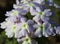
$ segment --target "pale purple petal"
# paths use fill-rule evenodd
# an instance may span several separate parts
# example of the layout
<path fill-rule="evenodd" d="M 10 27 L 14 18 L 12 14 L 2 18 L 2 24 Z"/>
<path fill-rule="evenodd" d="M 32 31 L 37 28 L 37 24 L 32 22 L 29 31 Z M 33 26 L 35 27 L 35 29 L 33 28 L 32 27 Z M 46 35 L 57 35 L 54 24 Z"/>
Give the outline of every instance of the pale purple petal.
<path fill-rule="evenodd" d="M 34 34 L 36 37 L 41 37 L 42 36 L 41 29 L 39 27 Z"/>

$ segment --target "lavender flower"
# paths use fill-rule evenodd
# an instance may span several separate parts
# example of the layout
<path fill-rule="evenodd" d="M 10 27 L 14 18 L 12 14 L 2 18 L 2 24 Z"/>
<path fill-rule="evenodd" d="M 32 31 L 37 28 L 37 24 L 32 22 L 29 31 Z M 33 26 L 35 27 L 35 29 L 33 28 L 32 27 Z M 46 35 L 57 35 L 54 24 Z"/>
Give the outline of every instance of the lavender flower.
<path fill-rule="evenodd" d="M 19 30 L 21 30 L 21 21 L 22 23 L 24 19 L 25 20 L 25 19 L 26 18 L 22 19 L 23 17 L 18 16 L 20 17 L 13 17 L 11 16 L 7 18 L 6 19 L 2 24 L 1 22 L 1 28 L 5 29 L 6 35 L 9 37 L 13 37 L 13 35 L 16 39 L 17 37 L 18 32 L 19 34 Z M 4 26 L 4 27 L 3 28 L 3 26 Z M 10 34 L 9 35 L 9 33 L 10 33 Z"/>
<path fill-rule="evenodd" d="M 23 4 L 17 4 L 19 5 L 14 4 L 13 6 L 15 10 L 16 8 L 19 12 L 19 14 L 24 15 L 26 15 L 29 10 L 29 7 L 27 5 Z"/>
<path fill-rule="evenodd" d="M 54 4 L 53 0 L 48 0 L 48 2 L 49 6 L 53 6 Z"/>
<path fill-rule="evenodd" d="M 54 30 L 51 24 L 47 22 L 45 23 L 43 23 L 43 35 L 47 37 L 52 36 L 50 35 L 54 36 L 55 35 Z"/>
<path fill-rule="evenodd" d="M 59 8 L 60 8 L 60 6 L 54 3 L 54 7 Z"/>
<path fill-rule="evenodd" d="M 45 9 L 44 11 L 39 13 L 39 14 L 34 17 L 33 18 L 34 21 L 39 24 L 40 22 L 41 24 L 41 21 L 45 22 L 49 20 L 49 16 L 53 15 L 52 14 L 50 11 L 50 9 Z"/>
<path fill-rule="evenodd" d="M 21 29 L 20 28 L 19 24 L 10 24 L 5 30 L 7 36 L 10 38 L 14 36 L 14 38 L 17 33 L 15 32 L 17 32 Z M 16 34 L 15 35 L 15 33 L 16 33 Z"/>
<path fill-rule="evenodd" d="M 7 27 L 11 24 L 14 24 L 15 19 L 13 18 L 15 17 L 11 17 L 4 19 L 7 20 L 1 23 L 1 28 L 5 29 Z M 12 19 L 11 20 L 11 18 L 12 18 Z"/>
<path fill-rule="evenodd" d="M 50 37 L 48 36 L 53 35 L 54 37 L 55 33 L 53 31 L 53 27 L 50 26 L 52 25 L 47 22 L 44 23 L 37 26 L 39 27 L 37 28 L 35 34 L 37 37 L 45 36 L 46 37 Z"/>
<path fill-rule="evenodd" d="M 26 37 L 25 37 L 21 39 L 17 39 L 18 42 L 24 41 L 23 42 L 22 44 L 38 44 L 35 40 L 31 39 L 27 34 Z"/>
<path fill-rule="evenodd" d="M 30 33 L 33 32 L 34 28 L 33 27 L 33 23 L 32 25 L 33 22 L 30 23 L 29 21 L 30 21 L 29 19 L 26 23 L 25 21 L 21 23 L 21 29 L 23 30 L 27 30 L 29 34 Z"/>
<path fill-rule="evenodd" d="M 19 11 L 17 10 L 13 10 L 9 12 L 6 12 L 5 16 L 18 16 L 19 15 Z"/>
<path fill-rule="evenodd" d="M 60 26 L 56 27 L 54 27 L 54 28 L 56 32 L 56 34 L 60 34 Z"/>

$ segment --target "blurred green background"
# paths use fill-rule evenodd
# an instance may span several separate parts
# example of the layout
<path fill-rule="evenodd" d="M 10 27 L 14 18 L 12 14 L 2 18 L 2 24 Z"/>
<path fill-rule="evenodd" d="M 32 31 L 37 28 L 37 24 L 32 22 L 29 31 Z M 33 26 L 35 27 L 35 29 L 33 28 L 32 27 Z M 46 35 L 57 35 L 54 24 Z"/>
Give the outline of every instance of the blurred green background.
<path fill-rule="evenodd" d="M 15 4 L 15 0 L 0 0 L 0 23 L 4 21 L 6 17 L 4 14 L 7 12 L 5 11 L 9 11 L 13 9 L 13 4 Z M 60 35 L 57 35 L 53 37 L 52 36 L 47 38 L 43 37 L 34 39 L 37 40 L 39 44 L 60 44 Z M 4 30 L 2 29 L 0 29 L 0 44 L 21 44 L 17 42 L 16 39 L 12 38 L 8 38 L 5 34 Z M 51 17 L 53 21 L 60 25 L 60 9 L 53 7 L 47 6 L 47 5 L 46 3 L 47 8 L 51 8 L 52 11 L 55 11 L 56 14 L 54 14 L 56 15 Z M 60 0 L 54 0 L 55 3 L 59 5 L 60 5 Z"/>

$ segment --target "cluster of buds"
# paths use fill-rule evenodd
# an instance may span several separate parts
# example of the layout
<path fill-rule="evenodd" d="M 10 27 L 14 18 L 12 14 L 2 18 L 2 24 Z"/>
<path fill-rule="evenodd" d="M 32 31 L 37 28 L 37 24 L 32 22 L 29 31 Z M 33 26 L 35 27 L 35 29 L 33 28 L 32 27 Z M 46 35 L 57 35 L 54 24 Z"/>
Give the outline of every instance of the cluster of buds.
<path fill-rule="evenodd" d="M 2 29 L 5 29 L 6 34 L 9 38 L 13 37 L 17 39 L 18 42 L 22 42 L 22 44 L 37 44 L 39 43 L 32 38 L 38 37 L 41 38 L 39 37 L 46 36 L 44 37 L 55 36 L 56 34 L 60 34 L 60 26 L 55 26 L 54 24 L 54 26 L 49 22 L 50 18 L 50 17 L 52 14 L 51 10 L 44 7 L 45 3 L 45 0 L 19 0 L 21 1 L 17 0 L 16 0 L 16 4 L 13 5 L 13 7 L 14 9 L 10 11 L 6 12 L 5 16 L 7 16 L 7 17 L 4 22 L 3 22 L 0 24 Z M 28 19 L 26 16 L 30 14 L 28 14 L 26 13 L 30 13 L 31 16 L 32 16 L 32 19 Z M 27 16 L 29 17 L 31 17 L 29 16 Z"/>

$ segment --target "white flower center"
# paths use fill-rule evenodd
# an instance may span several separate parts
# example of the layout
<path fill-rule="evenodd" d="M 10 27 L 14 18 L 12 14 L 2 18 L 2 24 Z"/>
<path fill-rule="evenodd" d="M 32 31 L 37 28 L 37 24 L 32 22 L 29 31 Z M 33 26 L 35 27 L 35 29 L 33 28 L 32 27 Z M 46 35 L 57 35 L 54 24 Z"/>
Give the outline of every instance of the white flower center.
<path fill-rule="evenodd" d="M 12 31 L 16 31 L 17 27 L 18 26 L 14 25 L 12 27 Z"/>
<path fill-rule="evenodd" d="M 19 12 L 15 10 L 14 10 L 12 14 L 12 15 L 17 16 Z"/>
<path fill-rule="evenodd" d="M 39 12 L 40 15 L 44 15 L 44 12 Z"/>
<path fill-rule="evenodd" d="M 34 6 L 34 4 L 32 3 L 30 3 L 29 6 Z"/>
<path fill-rule="evenodd" d="M 27 23 L 23 23 L 22 25 L 22 29 L 27 29 L 28 28 L 28 24 Z"/>

